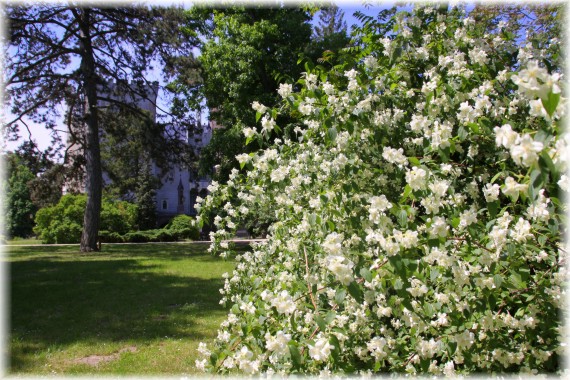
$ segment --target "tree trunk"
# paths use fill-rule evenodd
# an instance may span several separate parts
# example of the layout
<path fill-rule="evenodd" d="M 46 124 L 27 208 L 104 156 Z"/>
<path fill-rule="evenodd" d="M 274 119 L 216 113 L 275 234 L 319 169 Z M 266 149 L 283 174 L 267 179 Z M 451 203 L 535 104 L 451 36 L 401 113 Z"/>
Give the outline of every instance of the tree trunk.
<path fill-rule="evenodd" d="M 81 71 L 84 95 L 84 101 L 85 143 L 84 147 L 85 163 L 85 190 L 87 197 L 87 201 L 80 247 L 81 252 L 90 252 L 100 250 L 97 244 L 99 231 L 102 195 L 102 174 L 100 154 L 98 117 L 97 112 L 97 85 L 95 69 L 94 55 L 90 37 L 90 11 L 86 7 L 79 11 L 79 23 L 81 30 L 82 53 Z"/>

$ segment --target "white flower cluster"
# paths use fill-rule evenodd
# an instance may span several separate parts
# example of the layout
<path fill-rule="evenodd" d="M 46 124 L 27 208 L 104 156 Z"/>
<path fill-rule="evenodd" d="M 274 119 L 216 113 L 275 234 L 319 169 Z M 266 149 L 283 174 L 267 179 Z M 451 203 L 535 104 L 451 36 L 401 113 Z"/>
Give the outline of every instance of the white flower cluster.
<path fill-rule="evenodd" d="M 222 295 L 231 308 L 211 351 L 202 347 L 197 367 L 212 371 L 277 374 L 299 371 L 309 374 L 400 372 L 454 376 L 476 372 L 557 371 L 557 358 L 564 353 L 558 315 L 564 312 L 564 285 L 568 279 L 564 265 L 567 248 L 562 241 L 566 206 L 559 197 L 567 188 L 568 149 L 570 137 L 559 128 L 564 107 L 562 75 L 550 73 L 527 56 L 511 67 L 498 54 L 516 51 L 515 41 L 503 39 L 501 34 L 481 34 L 471 18 L 422 6 L 411 12 L 404 11 L 393 18 L 399 33 L 380 39 L 377 51 L 367 51 L 358 67 L 343 69 L 322 82 L 315 73 L 304 73 L 299 93 L 289 85 L 279 86 L 284 111 L 301 116 L 295 133 L 303 138 L 293 142 L 286 137 L 252 155 L 238 155 L 237 160 L 251 168 L 234 175 L 225 187 L 213 182 L 210 195 L 199 204 L 204 213 L 216 212 L 213 250 L 226 251 L 224 241 L 241 222 L 260 216 L 273 217 L 266 241 L 254 244 L 251 250 L 236 257 L 236 270 L 226 276 Z M 275 130 L 274 114 L 256 103 L 263 132 Z M 257 132 L 253 128 L 243 132 L 251 137 Z"/>

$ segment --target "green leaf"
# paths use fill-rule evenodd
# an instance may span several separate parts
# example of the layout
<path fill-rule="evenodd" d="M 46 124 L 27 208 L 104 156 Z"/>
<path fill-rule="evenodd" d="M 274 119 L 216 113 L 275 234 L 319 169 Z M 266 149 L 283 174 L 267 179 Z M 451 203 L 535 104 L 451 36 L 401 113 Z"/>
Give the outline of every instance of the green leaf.
<path fill-rule="evenodd" d="M 311 213 L 313 214 L 310 214 L 308 220 L 310 225 L 315 225 L 317 219 L 317 215 L 315 213 Z"/>
<path fill-rule="evenodd" d="M 468 131 L 462 126 L 461 125 L 458 129 L 458 130 L 457 134 L 460 140 L 462 141 L 466 139 L 468 135 Z"/>
<path fill-rule="evenodd" d="M 329 339 L 329 343 L 335 348 L 331 351 L 331 355 L 333 359 L 335 362 L 339 362 L 341 350 L 340 343 L 336 335 L 332 334 L 331 334 Z"/>
<path fill-rule="evenodd" d="M 420 162 L 418 158 L 416 157 L 408 157 L 408 161 L 414 166 L 420 166 Z"/>
<path fill-rule="evenodd" d="M 497 214 L 498 210 L 499 203 L 498 201 L 494 201 L 494 202 L 487 203 L 487 207 L 491 218 L 495 218 Z"/>
<path fill-rule="evenodd" d="M 497 288 L 500 288 L 502 284 L 503 280 L 502 276 L 498 274 L 497 274 L 493 277 L 494 281 L 494 282 Z"/>
<path fill-rule="evenodd" d="M 548 95 L 547 99 L 541 99 L 543 105 L 549 116 L 552 117 L 554 113 L 555 112 L 560 99 L 560 93 L 556 94 L 552 93 L 551 91 Z"/>
<path fill-rule="evenodd" d="M 550 172 L 551 174 L 551 179 L 553 180 L 557 178 L 557 171 L 555 166 L 549 154 L 545 151 L 544 150 L 539 157 L 539 165 L 543 172 Z"/>
<path fill-rule="evenodd" d="M 404 283 L 403 282 L 400 278 L 398 278 L 394 281 L 394 285 L 393 286 L 395 290 L 399 290 L 403 288 Z"/>
<path fill-rule="evenodd" d="M 333 142 L 335 141 L 337 136 L 337 132 L 336 128 L 332 127 L 334 128 L 330 128 L 327 133 L 330 140 Z"/>
<path fill-rule="evenodd" d="M 494 310 L 496 306 L 496 298 L 494 294 L 492 292 L 490 295 L 489 293 L 488 300 L 489 306 L 491 310 Z"/>
<path fill-rule="evenodd" d="M 327 224 L 329 231 L 333 231 L 335 230 L 335 226 L 334 222 L 330 221 L 332 220 L 327 220 Z"/>
<path fill-rule="evenodd" d="M 215 367 L 217 363 L 218 357 L 218 355 L 214 353 L 213 352 L 210 356 L 210 361 L 211 365 Z"/>
<path fill-rule="evenodd" d="M 391 57 L 391 61 L 390 63 L 392 64 L 401 56 L 402 52 L 402 47 L 399 46 L 395 48 Z"/>
<path fill-rule="evenodd" d="M 490 183 L 495 183 L 496 180 L 501 176 L 502 176 L 503 173 L 500 170 L 498 173 L 494 175 L 490 181 Z"/>
<path fill-rule="evenodd" d="M 338 305 L 342 305 L 346 296 L 346 290 L 344 289 L 338 289 L 335 294 L 335 301 Z"/>
<path fill-rule="evenodd" d="M 400 209 L 398 213 L 398 223 L 399 223 L 401 227 L 407 227 L 408 221 L 408 217 L 407 213 L 405 209 Z"/>
<path fill-rule="evenodd" d="M 404 188 L 404 191 L 402 195 L 402 198 L 400 202 L 403 202 L 408 199 L 413 192 L 412 188 L 407 184 L 406 185 Z"/>
<path fill-rule="evenodd" d="M 298 347 L 290 342 L 288 344 L 289 350 L 293 364 L 294 369 L 298 369 L 301 367 L 302 363 L 302 358 L 300 353 Z"/>
<path fill-rule="evenodd" d="M 373 278 L 372 274 L 368 269 L 363 267 L 360 271 L 360 275 L 368 282 L 371 282 Z"/>
<path fill-rule="evenodd" d="M 476 134 L 478 134 L 480 130 L 480 128 L 478 124 L 474 123 L 467 123 L 467 126 Z"/>
<path fill-rule="evenodd" d="M 449 154 L 450 152 L 449 147 L 447 147 L 443 149 L 438 149 L 438 152 L 444 163 L 449 162 L 450 159 Z"/>
<path fill-rule="evenodd" d="M 326 329 L 326 323 L 322 316 L 321 315 L 317 315 L 315 318 L 315 320 L 318 326 L 321 331 L 325 331 Z"/>
<path fill-rule="evenodd" d="M 447 345 L 447 349 L 449 356 L 452 356 L 455 352 L 457 348 L 457 343 L 453 341 L 449 341 Z"/>
<path fill-rule="evenodd" d="M 349 293 L 357 302 L 362 303 L 364 299 L 363 294 L 363 292 L 359 285 L 354 281 L 353 281 L 348 285 L 348 289 L 347 287 Z"/>

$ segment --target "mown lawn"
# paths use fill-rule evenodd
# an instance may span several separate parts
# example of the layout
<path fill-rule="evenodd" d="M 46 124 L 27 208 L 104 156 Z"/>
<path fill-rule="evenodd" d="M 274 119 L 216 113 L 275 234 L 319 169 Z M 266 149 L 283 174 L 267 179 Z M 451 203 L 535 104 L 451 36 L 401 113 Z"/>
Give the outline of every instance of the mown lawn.
<path fill-rule="evenodd" d="M 234 263 L 213 257 L 206 252 L 207 244 L 182 244 L 103 245 L 103 253 L 81 254 L 76 246 L 4 247 L 4 257 L 9 278 L 9 374 L 85 374 L 124 375 L 195 374 L 194 362 L 198 357 L 196 349 L 200 341 L 212 341 L 227 311 L 219 303 L 220 297 L 219 289 L 223 286 L 222 274 L 233 269 Z"/>

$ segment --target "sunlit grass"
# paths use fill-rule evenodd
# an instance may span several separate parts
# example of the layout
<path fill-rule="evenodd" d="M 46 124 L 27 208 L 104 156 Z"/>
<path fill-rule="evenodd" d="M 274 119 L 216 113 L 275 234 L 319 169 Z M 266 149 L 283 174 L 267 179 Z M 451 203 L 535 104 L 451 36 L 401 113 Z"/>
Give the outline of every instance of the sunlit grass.
<path fill-rule="evenodd" d="M 35 238 L 13 238 L 15 239 L 11 239 L 4 242 L 2 242 L 2 244 L 7 245 L 31 245 L 42 244 L 41 240 L 39 240 Z"/>
<path fill-rule="evenodd" d="M 219 290 L 223 285 L 222 274 L 233 269 L 233 262 L 215 258 L 206 252 L 208 244 L 150 244 L 146 245 L 104 245 L 101 253 L 81 254 L 76 246 L 5 247 L 10 286 L 9 373 L 58 374 L 195 374 L 194 361 L 198 358 L 196 349 L 200 341 L 211 341 L 227 312 L 219 303 L 220 295 Z"/>

